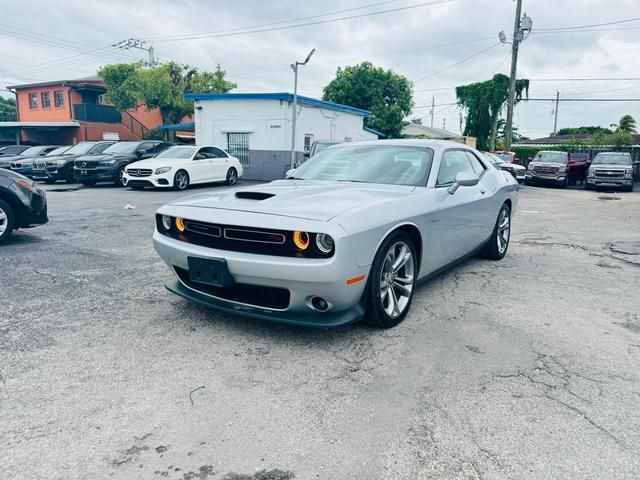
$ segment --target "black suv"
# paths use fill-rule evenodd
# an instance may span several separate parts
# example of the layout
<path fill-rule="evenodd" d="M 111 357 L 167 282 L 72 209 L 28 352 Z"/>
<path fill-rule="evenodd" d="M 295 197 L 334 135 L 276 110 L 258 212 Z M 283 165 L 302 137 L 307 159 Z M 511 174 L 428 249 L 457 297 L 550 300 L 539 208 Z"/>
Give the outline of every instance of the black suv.
<path fill-rule="evenodd" d="M 52 156 L 50 155 L 34 160 L 31 177 L 35 179 L 43 180 L 47 183 L 54 183 L 58 180 L 64 180 L 68 183 L 74 183 L 74 161 L 78 158 L 85 155 L 94 155 L 102 153 L 107 148 L 116 143 L 113 141 L 100 141 L 98 142 L 90 141 L 81 142 L 65 151 L 61 154 Z"/>
<path fill-rule="evenodd" d="M 7 240 L 14 229 L 31 227 L 44 224 L 48 222 L 46 195 L 44 191 L 39 188 L 30 180 L 21 174 L 5 169 L 0 169 L 0 244 Z"/>
<path fill-rule="evenodd" d="M 123 176 L 125 166 L 136 161 L 152 157 L 173 145 L 172 143 L 160 141 L 141 141 L 139 142 L 119 142 L 105 149 L 102 154 L 94 155 L 85 155 L 76 159 L 74 163 L 74 179 L 85 185 L 93 185 L 99 182 L 112 182 L 124 187 Z"/>

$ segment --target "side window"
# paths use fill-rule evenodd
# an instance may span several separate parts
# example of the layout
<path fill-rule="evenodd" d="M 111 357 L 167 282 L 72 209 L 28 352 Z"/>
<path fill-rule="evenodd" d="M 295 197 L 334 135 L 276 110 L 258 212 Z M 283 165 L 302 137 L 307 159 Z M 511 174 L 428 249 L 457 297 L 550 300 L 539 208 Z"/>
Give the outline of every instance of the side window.
<path fill-rule="evenodd" d="M 98 144 L 93 148 L 91 149 L 90 153 L 92 154 L 96 154 L 101 153 L 107 148 L 114 144 L 108 143 L 100 143 L 102 144 Z"/>
<path fill-rule="evenodd" d="M 174 146 L 170 143 L 165 142 L 161 142 L 157 144 L 156 145 L 154 149 L 155 153 L 159 153 L 169 148 L 169 147 Z"/>
<path fill-rule="evenodd" d="M 154 143 L 147 142 L 142 144 L 137 148 L 136 152 L 141 155 L 149 155 L 153 154 Z"/>
<path fill-rule="evenodd" d="M 215 159 L 216 158 L 228 158 L 228 155 L 221 149 L 214 147 L 211 148 Z"/>
<path fill-rule="evenodd" d="M 467 151 L 466 153 L 469 158 L 472 167 L 474 172 L 478 177 L 482 176 L 485 171 L 486 167 L 482 163 L 472 152 Z"/>
<path fill-rule="evenodd" d="M 209 152 L 210 148 L 206 147 L 202 147 L 196 154 L 195 153 L 194 160 L 201 160 L 211 158 L 211 153 Z"/>
<path fill-rule="evenodd" d="M 464 172 L 475 173 L 472 167 L 469 159 L 464 150 L 449 150 L 444 152 L 441 161 L 437 179 L 437 186 L 447 186 L 453 184 L 458 173 Z"/>

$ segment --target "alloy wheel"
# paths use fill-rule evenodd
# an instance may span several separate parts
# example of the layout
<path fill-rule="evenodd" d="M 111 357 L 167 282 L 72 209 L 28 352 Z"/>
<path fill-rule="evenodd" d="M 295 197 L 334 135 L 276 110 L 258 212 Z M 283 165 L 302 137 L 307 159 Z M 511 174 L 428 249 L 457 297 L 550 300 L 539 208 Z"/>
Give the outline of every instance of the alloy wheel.
<path fill-rule="evenodd" d="M 507 208 L 503 208 L 500 214 L 498 222 L 497 237 L 497 245 L 499 253 L 502 254 L 506 251 L 509 243 L 510 233 L 510 217 L 509 212 Z"/>
<path fill-rule="evenodd" d="M 409 246 L 403 241 L 398 241 L 391 246 L 387 252 L 381 269 L 380 282 L 380 300 L 383 308 L 389 317 L 396 318 L 400 316 L 408 307 L 411 299 L 414 286 L 414 261 L 412 252 Z"/>
<path fill-rule="evenodd" d="M 175 181 L 176 185 L 179 190 L 183 190 L 187 187 L 188 183 L 187 177 L 185 173 L 183 172 L 178 172 L 176 175 Z"/>
<path fill-rule="evenodd" d="M 232 170 L 229 170 L 227 177 L 227 183 L 230 185 L 234 185 L 237 181 L 237 174 L 235 170 L 231 169 Z"/>
<path fill-rule="evenodd" d="M 0 236 L 2 236 L 5 232 L 8 226 L 8 217 L 6 212 L 1 208 L 0 209 Z"/>

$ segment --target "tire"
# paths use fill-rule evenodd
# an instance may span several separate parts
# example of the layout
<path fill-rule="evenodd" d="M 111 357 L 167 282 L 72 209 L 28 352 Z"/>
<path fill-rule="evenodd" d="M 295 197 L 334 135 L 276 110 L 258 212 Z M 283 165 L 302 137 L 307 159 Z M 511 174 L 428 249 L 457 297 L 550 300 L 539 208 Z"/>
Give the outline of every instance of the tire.
<path fill-rule="evenodd" d="M 117 169 L 115 177 L 115 182 L 116 186 L 120 187 L 124 187 L 126 186 L 124 182 L 124 166 L 122 166 Z"/>
<path fill-rule="evenodd" d="M 70 166 L 65 169 L 61 177 L 67 184 L 76 183 L 76 180 L 74 174 L 73 168 L 73 164 L 70 165 Z"/>
<path fill-rule="evenodd" d="M 56 179 L 48 178 L 43 181 L 47 184 L 54 184 L 56 183 Z"/>
<path fill-rule="evenodd" d="M 226 184 L 230 186 L 232 186 L 236 184 L 238 179 L 238 175 L 236 169 L 232 167 L 228 170 L 226 178 Z"/>
<path fill-rule="evenodd" d="M 491 237 L 480 253 L 482 257 L 493 260 L 499 260 L 503 259 L 507 252 L 510 240 L 511 212 L 509 207 L 505 202 L 502 206 L 498 215 Z"/>
<path fill-rule="evenodd" d="M 404 232 L 398 231 L 390 235 L 382 244 L 377 252 L 371 269 L 367 286 L 367 311 L 365 322 L 370 325 L 379 328 L 390 328 L 399 324 L 406 316 L 410 308 L 415 289 L 418 267 L 415 247 L 409 235 Z M 393 265 L 400 258 L 404 258 L 404 263 L 394 270 Z"/>
<path fill-rule="evenodd" d="M 174 181 L 173 188 L 178 191 L 182 191 L 187 189 L 189 185 L 189 176 L 187 172 L 183 170 L 179 170 L 174 177 Z"/>
<path fill-rule="evenodd" d="M 4 243 L 11 235 L 14 229 L 15 225 L 15 214 L 11 206 L 4 201 L 5 200 L 0 199 L 0 244 Z"/>
<path fill-rule="evenodd" d="M 560 185 L 558 186 L 563 189 L 566 188 L 568 184 L 568 180 L 565 178 L 564 182 Z"/>
<path fill-rule="evenodd" d="M 81 181 L 80 183 L 85 186 L 92 186 L 96 185 L 96 181 L 94 180 L 84 180 L 86 181 Z"/>

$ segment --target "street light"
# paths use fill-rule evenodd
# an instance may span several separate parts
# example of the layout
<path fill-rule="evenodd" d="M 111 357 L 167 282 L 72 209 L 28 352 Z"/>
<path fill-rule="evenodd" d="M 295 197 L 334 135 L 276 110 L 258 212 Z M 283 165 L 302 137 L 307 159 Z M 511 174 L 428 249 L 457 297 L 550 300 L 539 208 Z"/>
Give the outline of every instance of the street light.
<path fill-rule="evenodd" d="M 294 72 L 294 94 L 293 101 L 292 124 L 292 139 L 291 146 L 290 167 L 291 169 L 295 168 L 295 157 L 296 135 L 297 107 L 297 96 L 298 74 L 298 67 L 302 65 L 306 65 L 309 61 L 315 52 L 315 48 L 309 52 L 306 58 L 303 62 L 296 61 L 295 63 L 291 64 L 291 67 Z"/>

